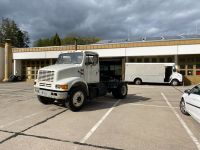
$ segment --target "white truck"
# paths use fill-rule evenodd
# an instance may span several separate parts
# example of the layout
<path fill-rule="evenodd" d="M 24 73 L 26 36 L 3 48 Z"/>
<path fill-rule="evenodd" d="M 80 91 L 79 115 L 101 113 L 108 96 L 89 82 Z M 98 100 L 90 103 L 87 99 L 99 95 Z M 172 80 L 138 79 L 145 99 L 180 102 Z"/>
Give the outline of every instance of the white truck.
<path fill-rule="evenodd" d="M 175 64 L 173 63 L 126 63 L 125 66 L 125 81 L 129 82 L 133 82 L 137 85 L 139 85 L 143 83 L 143 82 L 150 83 L 168 83 L 174 86 L 176 86 L 182 83 L 183 82 L 183 78 L 181 74 L 177 72 L 176 71 Z"/>
<path fill-rule="evenodd" d="M 113 96 L 118 99 L 122 99 L 126 97 L 128 89 L 126 82 L 121 81 L 116 79 L 114 75 L 108 78 L 110 72 L 107 72 L 107 77 L 104 72 L 105 77 L 100 75 L 101 72 L 100 67 L 99 58 L 97 53 L 88 51 L 75 51 L 73 52 L 63 53 L 59 55 L 56 64 L 39 69 L 37 77 L 34 84 L 35 93 L 38 95 L 38 99 L 41 103 L 46 104 L 53 103 L 55 100 L 60 101 L 65 103 L 63 104 L 73 111 L 77 111 L 81 109 L 87 100 L 93 99 L 93 98 L 106 95 L 108 92 L 112 92 Z"/>

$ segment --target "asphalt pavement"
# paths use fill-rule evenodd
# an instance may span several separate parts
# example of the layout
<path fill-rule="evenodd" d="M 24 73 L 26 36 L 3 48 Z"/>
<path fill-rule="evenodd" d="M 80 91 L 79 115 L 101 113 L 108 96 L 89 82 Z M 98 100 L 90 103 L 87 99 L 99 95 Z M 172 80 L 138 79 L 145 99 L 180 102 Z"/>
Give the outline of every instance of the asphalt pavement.
<path fill-rule="evenodd" d="M 17 83 L 0 83 L 0 150 L 20 150 L 24 149 L 35 150 L 53 150 L 57 149 L 62 150 L 78 150 L 99 149 L 118 150 L 124 149 L 131 150 L 135 149 L 140 150 L 200 150 L 200 124 L 195 121 L 191 116 L 185 116 L 180 113 L 179 106 L 179 102 L 183 91 L 191 87 L 174 87 L 166 85 L 143 85 L 139 86 L 133 85 L 129 85 L 128 95 L 126 99 L 114 99 L 111 94 L 93 100 L 87 103 L 80 112 L 72 112 L 68 109 L 64 107 L 59 103 L 55 103 L 50 105 L 44 105 L 39 102 L 33 91 L 33 83 L 23 82 Z"/>

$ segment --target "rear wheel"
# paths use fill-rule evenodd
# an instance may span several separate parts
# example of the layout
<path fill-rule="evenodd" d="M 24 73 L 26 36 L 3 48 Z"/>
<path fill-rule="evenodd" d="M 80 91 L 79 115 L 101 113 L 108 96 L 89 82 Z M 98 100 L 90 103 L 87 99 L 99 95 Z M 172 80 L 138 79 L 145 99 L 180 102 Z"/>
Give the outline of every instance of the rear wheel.
<path fill-rule="evenodd" d="M 127 85 L 128 84 L 121 84 L 115 89 L 113 89 L 112 93 L 113 97 L 114 97 L 118 99 L 124 99 L 127 95 L 128 90 Z"/>
<path fill-rule="evenodd" d="M 37 95 L 38 99 L 41 103 L 46 105 L 51 104 L 54 102 L 54 99 L 49 98 L 41 96 L 38 95 L 38 97 Z"/>
<path fill-rule="evenodd" d="M 134 83 L 137 85 L 141 85 L 142 84 L 142 80 L 138 78 L 136 79 L 135 79 Z"/>
<path fill-rule="evenodd" d="M 178 86 L 179 85 L 179 81 L 175 79 L 171 81 L 171 85 L 174 86 Z"/>
<path fill-rule="evenodd" d="M 80 87 L 75 87 L 77 88 L 73 88 L 70 92 L 69 96 L 66 102 L 65 102 L 67 107 L 71 110 L 74 111 L 79 111 L 83 106 L 86 100 L 86 90 L 85 92 L 84 88 Z"/>
<path fill-rule="evenodd" d="M 186 111 L 185 103 L 183 99 L 180 101 L 180 111 L 183 113 L 181 114 L 188 115 L 190 114 Z"/>

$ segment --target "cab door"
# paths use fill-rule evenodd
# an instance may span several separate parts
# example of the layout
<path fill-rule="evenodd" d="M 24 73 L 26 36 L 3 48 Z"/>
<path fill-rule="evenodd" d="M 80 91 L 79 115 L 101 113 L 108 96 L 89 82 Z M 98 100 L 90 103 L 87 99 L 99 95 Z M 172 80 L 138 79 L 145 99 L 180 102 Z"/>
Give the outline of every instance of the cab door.
<path fill-rule="evenodd" d="M 85 81 L 88 83 L 98 83 L 99 81 L 99 66 L 98 55 L 94 53 L 86 53 L 85 66 L 84 71 L 85 77 Z"/>

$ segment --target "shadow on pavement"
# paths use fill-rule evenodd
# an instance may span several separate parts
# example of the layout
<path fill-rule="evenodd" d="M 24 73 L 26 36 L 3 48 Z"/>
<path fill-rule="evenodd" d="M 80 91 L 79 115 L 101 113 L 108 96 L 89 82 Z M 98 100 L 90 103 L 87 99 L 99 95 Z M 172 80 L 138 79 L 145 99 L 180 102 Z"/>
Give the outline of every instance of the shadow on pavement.
<path fill-rule="evenodd" d="M 112 95 L 106 95 L 106 96 L 98 98 L 97 98 L 86 103 L 85 105 L 80 112 L 87 111 L 94 111 L 98 110 L 111 108 L 118 100 L 113 98 Z M 134 94 L 128 94 L 126 98 L 125 99 L 121 99 L 120 103 L 115 107 L 122 105 L 130 103 L 130 104 L 133 103 L 142 102 L 150 100 L 151 98 L 144 97 L 142 96 L 138 96 Z"/>

